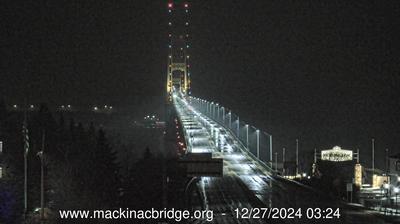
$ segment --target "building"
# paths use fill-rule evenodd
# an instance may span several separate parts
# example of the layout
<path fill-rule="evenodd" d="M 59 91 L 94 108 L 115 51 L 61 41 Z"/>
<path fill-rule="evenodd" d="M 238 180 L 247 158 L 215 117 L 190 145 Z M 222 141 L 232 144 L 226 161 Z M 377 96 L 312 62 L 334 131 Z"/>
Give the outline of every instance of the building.
<path fill-rule="evenodd" d="M 395 185 L 400 185 L 400 153 L 399 153 L 389 156 L 389 170 L 390 182 Z"/>

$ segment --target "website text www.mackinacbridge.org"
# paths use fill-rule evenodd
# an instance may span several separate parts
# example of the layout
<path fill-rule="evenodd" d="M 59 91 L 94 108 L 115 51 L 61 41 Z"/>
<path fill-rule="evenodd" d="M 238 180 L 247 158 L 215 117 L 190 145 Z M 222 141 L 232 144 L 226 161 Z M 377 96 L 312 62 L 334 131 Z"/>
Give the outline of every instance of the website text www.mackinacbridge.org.
<path fill-rule="evenodd" d="M 135 210 L 127 208 L 126 209 L 118 208 L 120 209 L 108 210 L 60 210 L 59 215 L 60 219 L 67 220 L 89 219 L 118 220 L 173 220 L 178 222 L 182 220 L 197 219 L 201 219 L 210 222 L 214 219 L 214 215 L 212 210 L 195 210 L 192 212 L 188 210 L 178 210 L 173 208 L 169 209 L 163 208 L 165 209 L 160 210 L 152 208 L 147 210 Z"/>

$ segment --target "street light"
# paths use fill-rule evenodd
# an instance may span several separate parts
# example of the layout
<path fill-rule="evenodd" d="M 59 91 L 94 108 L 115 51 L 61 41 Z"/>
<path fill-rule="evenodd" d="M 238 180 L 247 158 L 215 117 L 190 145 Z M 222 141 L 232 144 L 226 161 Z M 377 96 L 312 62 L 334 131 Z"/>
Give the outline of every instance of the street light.
<path fill-rule="evenodd" d="M 298 176 L 299 172 L 299 141 L 300 140 L 296 139 L 296 177 Z"/>
<path fill-rule="evenodd" d="M 374 175 L 375 171 L 374 173 L 375 169 L 375 140 L 373 137 L 371 140 L 372 156 L 372 172 Z"/>
<path fill-rule="evenodd" d="M 283 164 L 282 168 L 283 166 L 282 170 L 282 174 L 284 177 L 285 173 L 285 157 L 286 151 L 285 147 L 283 147 L 282 152 L 282 166 Z"/>
<path fill-rule="evenodd" d="M 43 220 L 44 218 L 44 157 L 45 137 L 45 133 L 43 130 L 42 137 L 42 150 L 37 153 L 37 155 L 40 159 L 41 165 L 41 179 L 40 184 L 41 182 L 40 193 L 40 202 L 41 206 L 40 213 L 40 219 Z"/>
<path fill-rule="evenodd" d="M 216 103 L 217 111 L 217 115 L 216 120 L 219 121 L 219 105 L 220 104 Z"/>
<path fill-rule="evenodd" d="M 394 187 L 393 191 L 395 194 L 395 201 L 396 215 L 398 212 L 398 208 L 397 210 L 398 206 L 397 203 L 397 198 L 400 191 L 400 187 Z"/>
<path fill-rule="evenodd" d="M 208 117 L 211 118 L 212 118 L 212 117 L 213 112 L 212 114 L 213 109 L 212 111 L 213 103 L 214 102 L 209 102 L 209 110 Z"/>
<path fill-rule="evenodd" d="M 383 185 L 386 190 L 388 190 L 390 186 L 388 183 L 386 183 Z"/>
<path fill-rule="evenodd" d="M 216 105 L 213 101 L 212 103 L 212 119 L 215 120 L 216 120 L 215 117 L 215 109 Z"/>
<path fill-rule="evenodd" d="M 222 105 L 221 110 L 222 108 L 222 123 L 224 127 L 225 125 L 225 109 Z"/>
<path fill-rule="evenodd" d="M 260 145 L 259 136 L 260 138 L 259 132 L 261 131 L 257 130 L 256 129 L 257 139 L 257 157 L 259 160 L 260 152 Z"/>
<path fill-rule="evenodd" d="M 247 129 L 249 129 L 249 125 L 247 124 L 245 125 L 246 129 L 246 147 L 249 152 L 249 138 L 248 134 L 249 130 Z"/>
<path fill-rule="evenodd" d="M 232 121 L 231 111 L 228 113 L 229 117 L 229 129 L 231 129 L 231 125 Z"/>
<path fill-rule="evenodd" d="M 238 138 L 240 139 L 240 122 L 239 117 L 238 115 L 237 122 L 237 133 L 236 133 Z"/>

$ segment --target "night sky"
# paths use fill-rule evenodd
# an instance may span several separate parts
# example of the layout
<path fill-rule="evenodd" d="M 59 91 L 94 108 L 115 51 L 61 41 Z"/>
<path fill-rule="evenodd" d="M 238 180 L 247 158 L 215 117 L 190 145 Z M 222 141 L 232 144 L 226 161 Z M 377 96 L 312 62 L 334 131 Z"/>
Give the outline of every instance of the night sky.
<path fill-rule="evenodd" d="M 360 148 L 365 162 L 369 161 L 370 137 L 376 137 L 377 150 L 383 155 L 386 147 L 393 152 L 400 152 L 400 93 L 400 51 L 399 47 L 400 1 L 297 1 L 235 0 L 215 1 L 199 0 L 192 2 L 191 41 L 192 95 L 220 103 L 238 113 L 242 119 L 273 134 L 276 151 L 284 146 L 293 151 L 296 137 L 300 138 L 301 148 L 308 151 L 340 145 L 346 148 Z M 25 93 L 33 103 L 46 102 L 52 105 L 67 103 L 74 105 L 90 105 L 104 103 L 126 107 L 163 96 L 165 90 L 167 47 L 167 16 L 166 1 L 101 1 L 87 0 L 42 1 L 3 1 L 0 8 L 1 28 L 0 92 L 8 104 L 22 103 Z"/>

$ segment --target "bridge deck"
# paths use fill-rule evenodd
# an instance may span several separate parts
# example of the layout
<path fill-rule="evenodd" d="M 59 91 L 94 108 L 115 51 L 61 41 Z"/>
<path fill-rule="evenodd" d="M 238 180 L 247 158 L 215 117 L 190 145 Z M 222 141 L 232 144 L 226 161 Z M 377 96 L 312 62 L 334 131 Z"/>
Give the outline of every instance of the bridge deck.
<path fill-rule="evenodd" d="M 360 214 L 356 214 L 345 205 L 339 202 L 332 201 L 332 199 L 322 195 L 318 192 L 297 183 L 280 178 L 273 177 L 271 173 L 264 166 L 253 159 L 247 152 L 243 144 L 237 141 L 233 134 L 214 121 L 195 110 L 184 97 L 175 97 L 174 102 L 179 117 L 180 117 L 183 127 L 188 149 L 191 153 L 211 152 L 214 158 L 223 158 L 224 162 L 224 172 L 222 178 L 214 177 L 203 177 L 198 185 L 204 197 L 206 208 L 211 209 L 216 213 L 216 219 L 212 223 L 271 223 L 270 220 L 238 219 L 233 216 L 235 209 L 258 207 L 299 208 L 307 209 L 308 208 L 323 208 L 328 207 L 335 208 L 339 207 L 343 209 L 342 218 L 338 220 L 330 220 L 326 223 L 358 223 L 353 220 L 362 220 L 366 217 L 373 222 L 379 223 L 379 219 L 366 213 Z M 286 223 L 290 222 L 299 223 L 304 223 L 304 220 L 273 220 L 273 223 Z M 215 140 L 215 129 L 223 136 L 217 139 L 224 139 L 224 145 Z"/>

